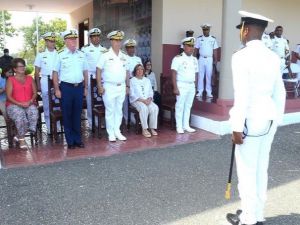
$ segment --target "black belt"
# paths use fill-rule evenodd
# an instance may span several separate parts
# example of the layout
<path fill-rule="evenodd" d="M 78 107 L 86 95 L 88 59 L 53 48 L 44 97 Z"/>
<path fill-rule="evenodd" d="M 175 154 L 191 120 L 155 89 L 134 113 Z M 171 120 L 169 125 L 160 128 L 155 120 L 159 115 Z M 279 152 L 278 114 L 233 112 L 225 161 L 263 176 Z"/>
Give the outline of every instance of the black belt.
<path fill-rule="evenodd" d="M 77 87 L 82 85 L 83 83 L 84 82 L 76 83 L 70 83 L 62 81 L 61 80 L 61 84 L 62 84 L 73 87 Z"/>

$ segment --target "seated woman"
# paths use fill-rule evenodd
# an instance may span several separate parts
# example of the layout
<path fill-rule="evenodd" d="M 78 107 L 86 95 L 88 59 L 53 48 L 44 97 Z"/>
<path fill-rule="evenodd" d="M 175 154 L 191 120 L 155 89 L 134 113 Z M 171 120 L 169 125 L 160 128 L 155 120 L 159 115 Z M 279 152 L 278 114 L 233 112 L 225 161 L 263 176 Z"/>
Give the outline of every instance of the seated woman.
<path fill-rule="evenodd" d="M 11 66 L 4 68 L 1 73 L 0 82 L 0 110 L 2 114 L 6 121 L 7 116 L 6 111 L 6 81 L 9 76 L 13 75 L 13 72 Z"/>
<path fill-rule="evenodd" d="M 156 76 L 154 72 L 152 70 L 152 64 L 150 60 L 146 60 L 144 64 L 145 72 L 145 77 L 146 77 L 150 80 L 152 88 L 154 92 L 153 100 L 156 105 L 160 108 L 161 102 L 161 96 L 159 92 L 158 93 L 157 85 Z"/>
<path fill-rule="evenodd" d="M 15 75 L 8 78 L 6 87 L 7 103 L 6 101 L 7 110 L 7 114 L 10 119 L 14 121 L 17 131 L 17 136 L 13 139 L 19 142 L 21 148 L 27 148 L 26 142 L 24 138 L 26 133 L 29 131 L 32 133 L 36 133 L 36 128 L 38 117 L 38 110 L 36 106 L 36 102 L 37 90 L 35 84 L 32 77 L 25 75 L 25 61 L 20 58 L 16 58 L 12 60 L 12 68 L 15 74 Z"/>
<path fill-rule="evenodd" d="M 157 130 L 157 119 L 159 110 L 157 106 L 153 101 L 153 92 L 150 80 L 144 76 L 144 69 L 143 65 L 139 64 L 134 67 L 133 74 L 135 76 L 130 79 L 130 94 L 129 99 L 132 106 L 136 108 L 139 113 L 142 127 L 143 130 L 142 133 L 145 137 L 151 137 L 151 134 L 155 136 L 157 135 L 156 128 Z M 151 133 L 148 130 L 148 115 L 149 117 L 149 125 Z"/>

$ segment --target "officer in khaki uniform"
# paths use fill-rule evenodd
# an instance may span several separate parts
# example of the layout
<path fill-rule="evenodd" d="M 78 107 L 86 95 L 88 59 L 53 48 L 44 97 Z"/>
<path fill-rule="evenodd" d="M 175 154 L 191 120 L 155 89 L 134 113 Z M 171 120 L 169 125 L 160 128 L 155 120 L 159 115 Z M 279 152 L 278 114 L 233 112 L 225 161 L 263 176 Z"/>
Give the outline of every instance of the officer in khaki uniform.
<path fill-rule="evenodd" d="M 194 37 L 188 37 L 182 40 L 184 52 L 174 57 L 171 65 L 174 93 L 176 96 L 175 114 L 176 120 L 176 129 L 178 134 L 183 134 L 184 131 L 191 132 L 195 132 L 195 129 L 191 128 L 189 124 L 190 114 L 191 109 L 195 95 L 195 81 L 198 74 L 198 64 L 197 59 L 193 56 L 195 39 Z"/>
<path fill-rule="evenodd" d="M 100 43 L 100 38 L 101 30 L 98 28 L 92 28 L 88 33 L 90 39 L 90 43 L 87 45 L 83 46 L 81 50 L 85 53 L 86 58 L 88 65 L 88 92 L 86 100 L 87 100 L 87 115 L 89 127 L 91 130 L 92 126 L 92 117 L 91 100 L 90 77 L 92 76 L 95 80 L 96 78 L 96 66 L 100 56 L 101 55 L 106 52 L 107 52 L 107 49 L 101 46 Z"/>
<path fill-rule="evenodd" d="M 199 69 L 198 84 L 197 88 L 198 94 L 197 92 L 197 97 L 202 97 L 202 94 L 204 90 L 204 82 L 203 80 L 205 76 L 206 84 L 206 90 L 207 94 L 206 96 L 210 98 L 213 97 L 212 94 L 212 88 L 211 81 L 213 69 L 213 63 L 217 63 L 217 53 L 218 45 L 217 41 L 215 37 L 210 35 L 210 31 L 211 25 L 209 24 L 204 24 L 201 26 L 203 33 L 203 35 L 199 36 L 196 40 L 195 48 L 195 52 L 198 58 L 199 64 Z"/>
<path fill-rule="evenodd" d="M 87 96 L 88 82 L 88 67 L 86 58 L 84 53 L 77 49 L 77 45 L 78 31 L 73 28 L 62 33 L 66 47 L 58 53 L 53 72 L 53 82 L 56 96 L 61 99 L 62 114 L 66 140 L 68 145 L 68 149 L 74 149 L 75 147 L 84 148 L 84 144 L 81 138 L 81 115 L 83 103 L 83 95 Z"/>
<path fill-rule="evenodd" d="M 96 68 L 97 78 L 98 92 L 102 95 L 105 107 L 105 114 L 106 128 L 108 135 L 108 139 L 113 142 L 117 139 L 123 141 L 127 140 L 126 137 L 121 134 L 120 127 L 122 120 L 123 115 L 122 111 L 123 103 L 125 99 L 125 95 L 129 93 L 129 77 L 128 56 L 121 51 L 122 41 L 124 37 L 124 31 L 111 31 L 107 36 L 111 43 L 111 48 L 105 53 L 101 55 L 97 64 L 97 70 Z"/>
<path fill-rule="evenodd" d="M 261 39 L 263 33 L 268 24 L 271 20 L 260 15 L 243 11 L 239 11 L 242 16 L 241 23 L 236 27 L 240 30 L 241 42 L 245 47 L 232 55 L 232 68 L 234 95 L 234 105 L 230 112 L 230 120 L 232 128 L 232 140 L 235 145 L 235 155 L 238 179 L 238 188 L 241 201 L 241 214 L 227 214 L 227 220 L 234 225 L 262 225 L 264 221 L 264 209 L 267 191 L 269 155 L 274 136 L 276 132 L 278 124 L 282 122 L 284 110 L 286 94 L 281 76 L 280 65 L 280 60 L 277 55 L 265 46 Z"/>
<path fill-rule="evenodd" d="M 52 80 L 52 73 L 54 66 L 55 60 L 57 56 L 57 52 L 55 48 L 55 42 L 57 37 L 56 33 L 52 32 L 48 32 L 41 36 L 44 38 L 45 42 L 45 50 L 37 55 L 34 63 L 35 67 L 35 78 L 38 90 L 41 90 L 42 96 L 44 115 L 45 122 L 47 127 L 47 131 L 49 135 L 51 133 L 50 126 L 49 104 L 48 85 L 48 77 L 49 75 Z"/>

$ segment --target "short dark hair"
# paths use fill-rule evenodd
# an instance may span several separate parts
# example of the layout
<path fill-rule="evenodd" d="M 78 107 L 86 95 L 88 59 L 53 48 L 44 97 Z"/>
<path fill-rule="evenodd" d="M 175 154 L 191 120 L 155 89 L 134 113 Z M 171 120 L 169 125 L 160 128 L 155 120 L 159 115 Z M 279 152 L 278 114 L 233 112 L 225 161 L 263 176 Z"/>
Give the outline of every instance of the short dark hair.
<path fill-rule="evenodd" d="M 141 64 L 137 64 L 134 68 L 133 72 L 133 76 L 136 76 L 137 68 L 140 67 L 141 67 L 145 70 L 143 65 Z"/>
<path fill-rule="evenodd" d="M 25 66 L 26 66 L 26 64 L 24 60 L 25 59 L 19 58 L 14 58 L 11 63 L 11 67 L 15 69 L 16 67 L 17 69 L 18 63 L 20 63 Z"/>
<path fill-rule="evenodd" d="M 1 73 L 1 77 L 4 78 L 6 77 L 5 74 L 6 73 L 11 70 L 12 70 L 12 67 L 11 66 L 7 66 L 3 68 Z"/>
<path fill-rule="evenodd" d="M 283 29 L 284 28 L 280 25 L 276 26 L 275 30 L 279 29 L 279 28 Z"/>
<path fill-rule="evenodd" d="M 151 60 L 149 59 L 147 59 L 144 63 L 144 67 L 146 70 L 146 67 L 147 63 L 151 63 L 152 64 Z M 149 74 L 152 72 L 152 69 L 150 69 Z"/>
<path fill-rule="evenodd" d="M 5 53 L 9 53 L 9 49 L 5 48 L 3 52 Z"/>

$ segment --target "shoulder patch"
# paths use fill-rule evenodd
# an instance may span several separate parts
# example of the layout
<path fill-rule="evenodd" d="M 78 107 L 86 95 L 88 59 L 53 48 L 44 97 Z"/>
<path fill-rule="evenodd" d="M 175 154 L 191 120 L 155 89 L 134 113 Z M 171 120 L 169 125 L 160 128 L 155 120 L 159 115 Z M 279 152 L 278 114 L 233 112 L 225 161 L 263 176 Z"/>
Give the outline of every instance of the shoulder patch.
<path fill-rule="evenodd" d="M 216 37 L 214 36 L 210 36 L 212 37 L 216 39 Z"/>

